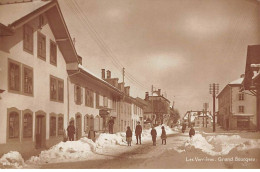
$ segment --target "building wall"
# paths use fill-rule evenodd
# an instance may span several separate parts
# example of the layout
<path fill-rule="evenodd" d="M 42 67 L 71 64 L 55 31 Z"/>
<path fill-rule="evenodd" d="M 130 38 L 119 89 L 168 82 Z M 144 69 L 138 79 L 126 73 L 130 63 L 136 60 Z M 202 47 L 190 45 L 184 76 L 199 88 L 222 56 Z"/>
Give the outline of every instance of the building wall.
<path fill-rule="evenodd" d="M 16 108 L 20 112 L 20 118 L 22 115 L 22 111 L 26 109 L 32 111 L 33 117 L 33 133 L 31 139 L 27 139 L 26 143 L 22 141 L 21 135 L 20 131 L 20 139 L 12 144 L 8 144 L 8 148 L 12 149 L 12 146 L 18 149 L 17 144 L 19 142 L 23 150 L 25 150 L 26 145 L 31 148 L 35 139 L 35 112 L 42 111 L 46 114 L 46 133 L 47 147 L 58 141 L 56 137 L 50 139 L 49 124 L 49 120 L 50 113 L 59 114 L 63 114 L 64 118 L 64 127 L 67 122 L 65 116 L 67 113 L 67 99 L 66 101 L 67 94 L 66 89 L 67 91 L 66 80 L 67 78 L 66 65 L 65 61 L 57 47 L 57 66 L 50 64 L 50 40 L 55 41 L 54 37 L 47 22 L 41 29 L 38 29 L 38 17 L 27 24 L 33 27 L 33 55 L 23 50 L 23 27 L 18 28 L 15 32 L 13 36 L 0 37 L 0 45 L 1 43 L 0 52 L 0 77 L 1 79 L 0 86 L 5 92 L 1 94 L 2 99 L 0 101 L 0 111 L 2 112 L 0 116 L 0 130 L 1 134 L 0 139 L 0 144 L 4 144 L 7 143 L 7 112 L 9 108 Z M 23 65 L 26 65 L 33 68 L 33 96 L 27 96 L 20 93 L 13 93 L 8 90 L 8 60 L 10 59 L 16 61 Z M 50 74 L 64 81 L 64 101 L 60 102 L 50 101 Z M 46 61 L 43 60 L 37 57 L 37 30 L 46 36 Z M 21 130 L 22 123 L 22 119 L 19 122 Z M 44 18 L 46 22 L 48 20 Z"/>
<path fill-rule="evenodd" d="M 246 91 L 244 91 L 248 94 L 244 94 L 244 100 L 239 100 L 239 93 L 240 87 L 232 87 L 232 111 L 231 113 L 233 114 L 230 121 L 231 123 L 230 129 L 239 129 L 238 125 L 237 127 L 237 121 L 239 117 L 233 115 L 238 114 L 243 114 L 243 113 L 239 112 L 239 106 L 243 106 L 244 107 L 244 114 L 251 114 L 254 115 L 249 117 L 250 121 L 250 124 L 249 129 L 256 129 L 256 97 L 254 96 L 249 95 L 250 92 Z"/>

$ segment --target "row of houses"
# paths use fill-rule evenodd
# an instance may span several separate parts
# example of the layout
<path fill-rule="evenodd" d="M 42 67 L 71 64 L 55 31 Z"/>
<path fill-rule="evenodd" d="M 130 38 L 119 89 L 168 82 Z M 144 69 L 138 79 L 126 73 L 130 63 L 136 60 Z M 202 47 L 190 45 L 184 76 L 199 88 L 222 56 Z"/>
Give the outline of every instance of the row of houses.
<path fill-rule="evenodd" d="M 245 70 L 245 74 L 242 74 L 240 78 L 227 84 L 217 97 L 218 99 L 218 119 L 217 121 L 220 126 L 227 130 L 231 130 L 235 129 L 242 130 L 260 130 L 260 82 L 259 78 L 260 74 L 260 45 L 249 45 L 247 51 L 246 65 Z"/>
<path fill-rule="evenodd" d="M 70 121 L 73 121 L 76 129 L 75 139 L 78 139 L 86 135 L 90 129 L 100 132 L 107 132 L 108 128 L 108 120 L 113 118 L 114 124 L 113 128 L 114 132 L 125 131 L 127 126 L 131 126 L 132 130 L 139 121 L 143 125 L 143 110 L 146 105 L 140 98 L 134 98 L 130 96 L 130 87 L 118 82 L 119 78 L 111 78 L 111 71 L 103 69 L 101 71 L 101 77 L 95 75 L 82 66 L 83 58 L 78 55 L 76 51 L 58 3 L 56 0 L 48 1 L 41 1 L 37 0 L 20 3 L 1 3 L 0 8 L 0 76 L 1 80 L 0 85 L 0 154 L 13 150 L 21 152 L 26 152 L 36 148 L 43 148 L 48 147 L 62 140 L 65 131 Z"/>

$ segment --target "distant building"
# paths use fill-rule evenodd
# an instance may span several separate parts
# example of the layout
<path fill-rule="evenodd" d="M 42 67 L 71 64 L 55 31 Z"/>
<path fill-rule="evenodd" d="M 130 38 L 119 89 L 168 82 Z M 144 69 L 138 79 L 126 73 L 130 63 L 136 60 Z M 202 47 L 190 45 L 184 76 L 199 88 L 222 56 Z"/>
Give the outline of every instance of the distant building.
<path fill-rule="evenodd" d="M 196 127 L 208 127 L 212 126 L 213 119 L 211 113 L 209 111 L 205 112 L 201 111 L 194 111 L 190 110 L 192 111 L 187 111 L 183 118 L 183 122 L 187 124 L 188 124 L 189 128 L 192 125 Z"/>
<path fill-rule="evenodd" d="M 246 90 L 256 97 L 256 118 L 257 130 L 260 131 L 260 45 L 249 45 L 247 51 L 247 55 L 245 71 L 245 78 L 243 84 L 243 89 L 241 89 L 241 91 Z"/>
<path fill-rule="evenodd" d="M 218 122 L 223 128 L 228 130 L 231 129 L 236 129 L 255 130 L 256 128 L 256 97 L 251 95 L 250 91 L 240 92 L 240 91 L 242 87 L 242 83 L 244 79 L 244 75 L 240 75 L 242 76 L 238 79 L 227 84 L 222 91 L 218 94 L 217 99 L 218 97 Z"/>
<path fill-rule="evenodd" d="M 144 108 L 144 122 L 146 123 L 151 120 L 151 124 L 159 125 L 162 124 L 167 124 L 170 116 L 170 101 L 161 94 L 160 90 L 159 88 L 157 96 L 151 95 L 150 97 L 148 92 L 146 92 L 144 101 L 145 100 L 146 101 L 148 105 Z"/>

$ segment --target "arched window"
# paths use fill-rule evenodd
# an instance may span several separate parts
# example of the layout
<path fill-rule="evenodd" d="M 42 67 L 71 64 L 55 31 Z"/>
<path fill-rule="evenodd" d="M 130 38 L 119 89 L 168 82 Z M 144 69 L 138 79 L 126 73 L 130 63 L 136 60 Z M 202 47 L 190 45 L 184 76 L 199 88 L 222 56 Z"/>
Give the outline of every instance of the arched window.
<path fill-rule="evenodd" d="M 50 136 L 56 136 L 56 116 L 50 116 Z"/>
<path fill-rule="evenodd" d="M 58 119 L 58 135 L 63 135 L 64 125 L 64 123 L 63 116 L 59 116 Z"/>
<path fill-rule="evenodd" d="M 32 114 L 28 113 L 26 113 L 25 115 L 24 113 L 23 122 L 23 138 L 31 138 L 32 136 L 32 124 L 33 126 L 32 119 Z"/>
<path fill-rule="evenodd" d="M 16 112 L 10 112 L 9 115 L 9 121 L 8 119 L 9 125 L 9 138 L 19 138 L 19 114 Z"/>

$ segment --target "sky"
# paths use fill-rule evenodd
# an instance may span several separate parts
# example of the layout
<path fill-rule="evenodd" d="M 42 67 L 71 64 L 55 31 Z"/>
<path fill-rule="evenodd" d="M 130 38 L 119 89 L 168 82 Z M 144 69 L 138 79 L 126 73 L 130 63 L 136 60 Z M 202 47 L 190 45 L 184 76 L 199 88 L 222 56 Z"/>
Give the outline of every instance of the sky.
<path fill-rule="evenodd" d="M 162 92 L 180 112 L 182 116 L 187 110 L 203 110 L 203 103 L 209 103 L 212 112 L 212 97 L 209 93 L 209 83 L 219 83 L 221 90 L 230 82 L 239 78 L 244 73 L 248 45 L 260 44 L 260 16 L 259 3 L 255 0 L 59 0 L 60 6 L 70 33 L 75 40 L 75 46 L 79 55 L 83 57 L 83 65 L 95 74 L 101 77 L 101 69 L 111 70 L 113 77 L 117 77 L 122 83 L 122 67 L 126 70 L 125 83 L 131 87 L 130 96 L 144 98 L 146 90 L 150 92 L 152 84 L 156 89 L 160 88 Z"/>

